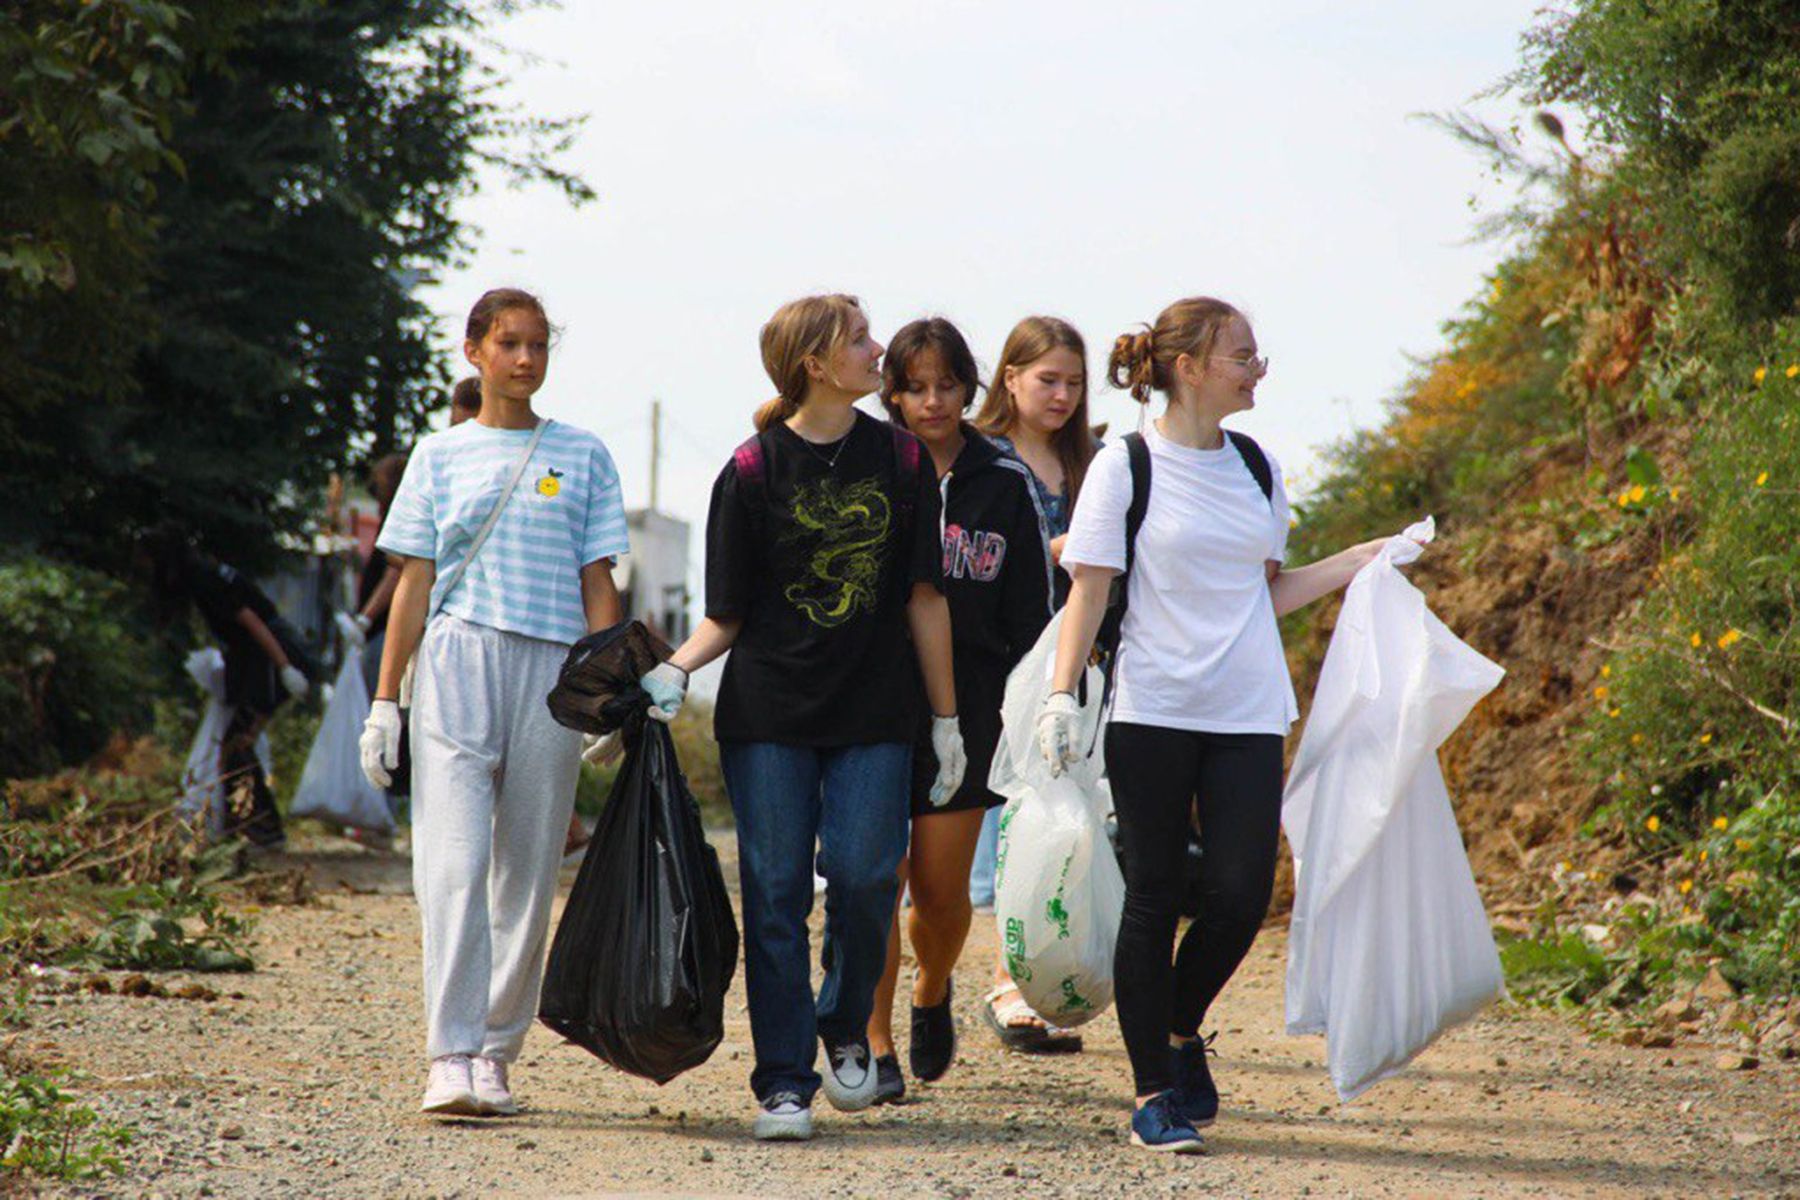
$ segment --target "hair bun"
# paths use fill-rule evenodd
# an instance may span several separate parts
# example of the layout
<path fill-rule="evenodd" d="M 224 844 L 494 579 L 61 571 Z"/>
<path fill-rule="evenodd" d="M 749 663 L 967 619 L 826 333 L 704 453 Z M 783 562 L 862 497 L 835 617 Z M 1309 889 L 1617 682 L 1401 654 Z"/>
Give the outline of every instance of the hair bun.
<path fill-rule="evenodd" d="M 1147 403 L 1151 394 L 1154 371 L 1154 334 L 1147 325 L 1141 332 L 1120 334 L 1115 340 L 1108 362 L 1108 379 L 1114 387 L 1126 390 L 1138 403 Z"/>

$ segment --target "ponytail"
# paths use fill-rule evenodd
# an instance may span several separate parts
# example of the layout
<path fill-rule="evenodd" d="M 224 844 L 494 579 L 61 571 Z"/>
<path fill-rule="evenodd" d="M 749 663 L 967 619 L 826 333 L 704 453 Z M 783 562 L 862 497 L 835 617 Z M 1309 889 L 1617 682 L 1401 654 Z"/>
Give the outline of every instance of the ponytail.
<path fill-rule="evenodd" d="M 1159 314 L 1153 327 L 1147 326 L 1139 333 L 1125 333 L 1116 338 L 1108 360 L 1107 377 L 1114 387 L 1126 390 L 1140 404 L 1147 403 L 1153 390 L 1172 396 L 1175 362 L 1183 353 L 1199 361 L 1208 358 L 1228 322 L 1242 313 L 1228 302 L 1208 297 L 1192 297 L 1173 302 Z"/>
<path fill-rule="evenodd" d="M 752 418 L 758 433 L 794 416 L 804 402 L 810 382 L 806 367 L 808 358 L 825 358 L 840 344 L 850 325 L 852 315 L 860 310 L 859 300 L 847 294 L 827 294 L 797 299 L 781 306 L 760 331 L 760 349 L 765 370 L 779 393 L 759 407 Z"/>

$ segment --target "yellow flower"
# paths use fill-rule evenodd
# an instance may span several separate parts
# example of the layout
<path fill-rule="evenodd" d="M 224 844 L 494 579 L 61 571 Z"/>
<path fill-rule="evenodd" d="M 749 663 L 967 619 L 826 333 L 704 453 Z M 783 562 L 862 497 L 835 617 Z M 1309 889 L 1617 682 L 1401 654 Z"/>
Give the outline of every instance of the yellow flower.
<path fill-rule="evenodd" d="M 1629 739 L 1632 745 L 1641 745 L 1645 736 L 1640 732 L 1634 732 Z"/>
<path fill-rule="evenodd" d="M 1752 847 L 1752 843 L 1747 839 L 1739 838 L 1734 841 L 1735 848 L 1740 852 L 1748 852 Z"/>
<path fill-rule="evenodd" d="M 1681 492 L 1680 487 L 1671 487 L 1669 490 L 1669 494 L 1671 501 L 1679 500 Z"/>
<path fill-rule="evenodd" d="M 1646 488 L 1642 485 L 1634 485 L 1627 493 L 1632 503 L 1641 503 L 1646 497 Z"/>
<path fill-rule="evenodd" d="M 1787 367 L 1784 373 L 1788 379 L 1793 379 L 1800 375 L 1800 364 L 1794 364 Z"/>
<path fill-rule="evenodd" d="M 1601 669 L 1601 676 L 1604 678 L 1609 678 L 1611 673 L 1610 665 L 1603 665 Z"/>
<path fill-rule="evenodd" d="M 1699 861 L 1703 864 L 1708 861 L 1709 856 L 1707 851 L 1703 849 L 1699 854 Z"/>
<path fill-rule="evenodd" d="M 1713 738 L 1712 733 L 1708 732 L 1702 734 L 1699 739 L 1701 745 L 1705 745 L 1709 744 Z"/>
<path fill-rule="evenodd" d="M 1703 640 L 1699 632 L 1694 632 L 1691 636 L 1690 641 L 1690 645 L 1695 648 L 1699 648 L 1702 644 Z"/>
<path fill-rule="evenodd" d="M 1609 711 L 1608 716 L 1615 719 L 1621 715 L 1622 710 L 1615 707 Z"/>
<path fill-rule="evenodd" d="M 1573 869 L 1573 865 L 1571 861 L 1566 859 L 1560 861 L 1558 865 L 1562 871 L 1567 872 Z"/>
<path fill-rule="evenodd" d="M 1766 367 L 1759 366 L 1753 373 L 1753 379 L 1758 384 L 1762 383 L 1766 377 L 1767 371 Z"/>
<path fill-rule="evenodd" d="M 1617 503 L 1619 507 L 1627 507 L 1630 503 L 1630 496 L 1628 491 L 1622 491 L 1617 498 Z"/>
<path fill-rule="evenodd" d="M 1729 824 L 1728 818 L 1721 816 L 1712 821 L 1713 827 L 1717 830 L 1724 830 L 1728 828 Z"/>
<path fill-rule="evenodd" d="M 1659 831 L 1660 827 L 1660 819 L 1656 816 L 1652 815 L 1645 821 L 1645 828 L 1652 833 Z"/>
<path fill-rule="evenodd" d="M 1595 698 L 1603 699 L 1607 697 L 1609 690 L 1605 685 L 1595 686 L 1594 691 Z"/>
<path fill-rule="evenodd" d="M 1741 632 L 1734 628 L 1729 630 L 1717 639 L 1717 645 L 1722 649 L 1728 649 L 1742 638 Z"/>
<path fill-rule="evenodd" d="M 1761 487 L 1765 485 L 1769 478 L 1769 473 L 1765 471 L 1759 474 L 1755 482 L 1756 486 Z"/>
<path fill-rule="evenodd" d="M 1683 879 L 1678 887 L 1681 894 L 1686 895 L 1692 891 L 1693 885 L 1692 880 Z"/>

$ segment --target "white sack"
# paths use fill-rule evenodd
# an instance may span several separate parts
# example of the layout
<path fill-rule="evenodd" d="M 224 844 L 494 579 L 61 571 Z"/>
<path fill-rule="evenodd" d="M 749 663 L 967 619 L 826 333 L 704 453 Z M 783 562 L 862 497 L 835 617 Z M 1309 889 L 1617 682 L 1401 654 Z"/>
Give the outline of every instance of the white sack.
<path fill-rule="evenodd" d="M 1345 1103 L 1404 1066 L 1443 1032 L 1474 1014 L 1505 991 L 1498 956 L 1435 754 L 1476 703 L 1499 683 L 1505 671 L 1462 642 L 1426 608 L 1424 597 L 1396 568 L 1417 558 L 1435 531 L 1429 518 L 1389 542 L 1349 585 L 1284 797 L 1283 823 L 1295 856 L 1296 895 L 1290 931 L 1286 1001 L 1289 1034 L 1325 1033 L 1332 1082 Z"/>
<path fill-rule="evenodd" d="M 208 832 L 217 836 L 224 827 L 224 794 L 220 782 L 220 748 L 230 717 L 230 711 L 225 704 L 225 666 L 222 652 L 214 646 L 192 651 L 185 660 L 185 669 L 209 698 L 184 767 L 178 810 L 189 820 L 205 812 Z M 254 749 L 265 773 L 272 773 L 272 756 L 266 735 L 259 735 Z"/>
<path fill-rule="evenodd" d="M 1113 952 L 1124 904 L 1124 882 L 1103 826 L 1112 805 L 1095 736 L 1100 720 L 1101 676 L 1096 669 L 1088 672 L 1087 703 L 1082 709 L 1078 745 L 1093 752 L 1053 779 L 1037 744 L 1036 721 L 1050 685 L 1062 615 L 1058 613 L 1009 677 L 1002 709 L 1003 729 L 989 775 L 988 787 L 1009 799 L 1000 818 L 995 874 L 995 920 L 1001 932 L 1007 967 L 1025 1002 L 1045 1020 L 1062 1027 L 1078 1026 L 1104 1011 L 1113 997 Z"/>
<path fill-rule="evenodd" d="M 391 831 L 394 827 L 385 793 L 370 784 L 360 768 L 359 738 L 371 707 L 359 657 L 347 654 L 333 687 L 290 810 L 291 817 L 310 817 L 343 826 L 375 831 Z"/>

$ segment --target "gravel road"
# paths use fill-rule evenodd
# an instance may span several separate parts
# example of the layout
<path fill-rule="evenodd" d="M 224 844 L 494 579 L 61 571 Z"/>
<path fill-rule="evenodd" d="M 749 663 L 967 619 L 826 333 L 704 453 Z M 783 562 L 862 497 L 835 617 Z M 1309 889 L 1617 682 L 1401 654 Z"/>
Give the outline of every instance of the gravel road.
<path fill-rule="evenodd" d="M 25 1047 L 88 1074 L 81 1090 L 110 1117 L 139 1127 L 125 1178 L 46 1194 L 187 1197 L 929 1196 L 1380 1195 L 1800 1196 L 1800 1062 L 1765 1061 L 1754 1070 L 1722 1070 L 1716 1044 L 1641 1050 L 1591 1039 L 1569 1021 L 1508 1004 L 1443 1039 L 1405 1074 L 1340 1107 L 1323 1072 L 1323 1041 L 1281 1033 L 1284 935 L 1268 930 L 1214 1012 L 1224 1110 L 1203 1158 L 1152 1156 L 1127 1145 L 1128 1070 L 1111 1014 L 1088 1026 L 1087 1053 L 1041 1060 L 1002 1053 L 975 1016 L 994 930 L 980 915 L 957 982 L 961 1057 L 942 1082 L 913 1088 L 908 1105 L 840 1116 L 821 1102 L 812 1143 L 760 1146 L 748 1136 L 750 1044 L 740 979 L 728 1004 L 726 1041 L 708 1063 L 663 1088 L 615 1072 L 536 1027 L 513 1077 L 526 1113 L 510 1121 L 438 1121 L 416 1113 L 423 1077 L 418 930 L 405 861 L 324 838 L 300 845 L 287 861 L 313 875 L 316 901 L 260 913 L 255 974 L 204 983 L 243 995 L 210 1002 L 74 992 L 41 994 Z"/>

